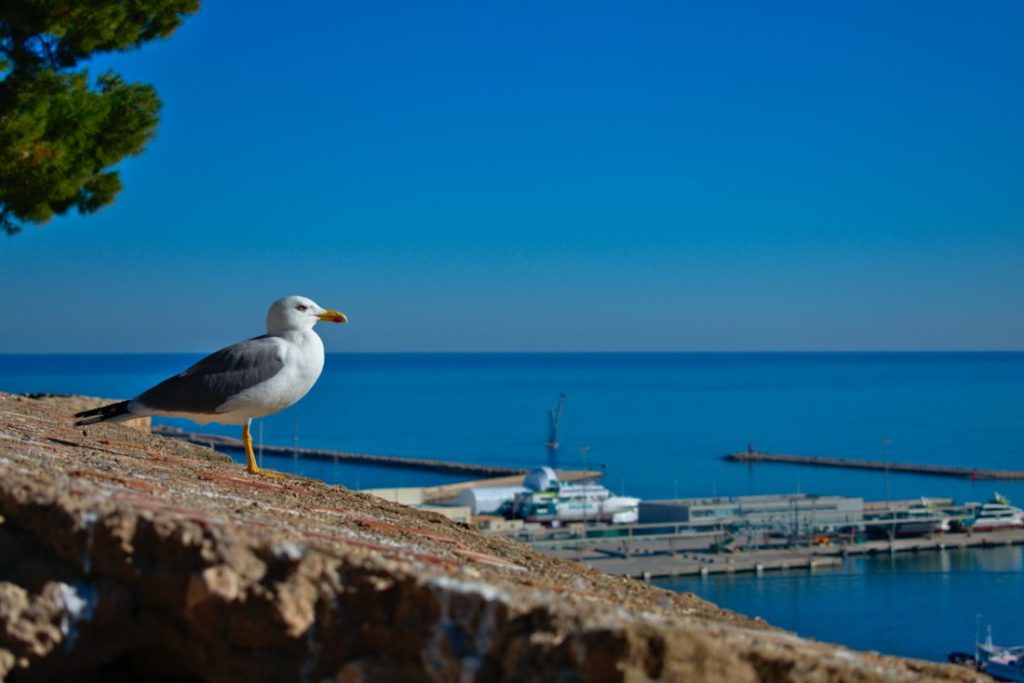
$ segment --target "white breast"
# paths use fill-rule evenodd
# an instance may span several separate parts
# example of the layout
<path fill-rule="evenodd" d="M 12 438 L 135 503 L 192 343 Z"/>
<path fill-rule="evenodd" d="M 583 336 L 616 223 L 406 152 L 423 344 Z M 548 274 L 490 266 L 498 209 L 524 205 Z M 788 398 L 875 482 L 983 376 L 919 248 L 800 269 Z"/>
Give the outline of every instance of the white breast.
<path fill-rule="evenodd" d="M 299 332 L 289 332 L 279 338 L 284 356 L 284 363 L 281 371 L 269 379 L 240 393 L 221 406 L 214 421 L 232 424 L 243 423 L 248 419 L 262 417 L 287 408 L 305 396 L 320 376 L 324 363 L 324 349 L 320 337 L 310 329 Z"/>

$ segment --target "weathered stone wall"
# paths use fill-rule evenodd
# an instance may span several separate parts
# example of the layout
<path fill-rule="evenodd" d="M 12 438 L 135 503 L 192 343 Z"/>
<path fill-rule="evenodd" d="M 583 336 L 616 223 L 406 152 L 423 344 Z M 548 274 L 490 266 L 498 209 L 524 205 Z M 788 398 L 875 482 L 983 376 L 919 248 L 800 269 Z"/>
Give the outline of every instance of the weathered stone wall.
<path fill-rule="evenodd" d="M 519 544 L 482 535 L 434 515 L 420 513 L 365 495 L 298 477 L 279 481 L 253 478 L 213 451 L 114 425 L 76 430 L 67 416 L 88 403 L 81 399 L 30 399 L 0 394 L 0 679 L 15 681 L 77 680 L 346 681 L 866 681 L 973 680 L 969 670 L 861 653 L 804 640 L 696 599 L 589 571 L 578 565 L 540 555 Z"/>

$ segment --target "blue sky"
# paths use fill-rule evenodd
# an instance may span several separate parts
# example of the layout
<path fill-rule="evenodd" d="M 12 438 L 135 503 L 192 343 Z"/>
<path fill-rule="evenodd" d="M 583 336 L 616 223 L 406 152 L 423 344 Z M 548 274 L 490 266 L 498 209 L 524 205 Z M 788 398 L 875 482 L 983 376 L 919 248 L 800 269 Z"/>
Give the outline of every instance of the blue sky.
<path fill-rule="evenodd" d="M 63 218 L 0 242 L 0 352 L 204 351 L 262 332 L 266 307 L 278 296 L 298 292 L 349 314 L 351 325 L 322 331 L 328 351 L 1024 349 L 1024 45 L 1020 2 L 929 2 L 687 3 L 274 3 L 210 1 L 169 40 L 97 63 L 156 86 L 165 104 L 158 136 L 142 156 L 122 164 L 125 189 L 116 204 L 93 216 Z"/>

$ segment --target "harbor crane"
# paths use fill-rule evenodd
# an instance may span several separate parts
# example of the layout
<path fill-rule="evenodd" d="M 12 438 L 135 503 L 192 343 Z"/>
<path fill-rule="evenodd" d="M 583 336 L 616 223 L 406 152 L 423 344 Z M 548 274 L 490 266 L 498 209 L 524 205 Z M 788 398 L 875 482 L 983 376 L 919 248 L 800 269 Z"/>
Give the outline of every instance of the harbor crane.
<path fill-rule="evenodd" d="M 548 411 L 548 440 L 545 446 L 552 455 L 559 448 L 559 444 L 557 436 L 558 429 L 566 398 L 565 394 L 561 392 L 557 405 Z"/>

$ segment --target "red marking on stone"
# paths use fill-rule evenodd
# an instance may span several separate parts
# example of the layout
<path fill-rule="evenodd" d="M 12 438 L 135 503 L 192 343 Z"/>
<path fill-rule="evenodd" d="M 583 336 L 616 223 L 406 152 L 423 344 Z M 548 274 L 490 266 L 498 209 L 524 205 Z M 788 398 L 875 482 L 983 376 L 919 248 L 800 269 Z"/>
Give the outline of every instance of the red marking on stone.
<path fill-rule="evenodd" d="M 481 563 L 500 567 L 513 568 L 520 570 L 525 570 L 523 566 L 496 556 L 469 550 L 459 549 L 458 548 L 451 551 L 456 555 Z"/>
<path fill-rule="evenodd" d="M 244 478 L 245 479 L 235 480 L 235 482 L 247 486 L 265 490 L 277 490 L 279 491 L 284 490 L 284 486 L 263 481 Z"/>
<path fill-rule="evenodd" d="M 225 474 L 214 472 L 201 472 L 196 475 L 200 480 L 215 482 L 225 482 L 265 490 L 284 490 L 282 485 L 270 482 L 262 481 L 251 476 L 247 476 L 230 474 Z"/>

